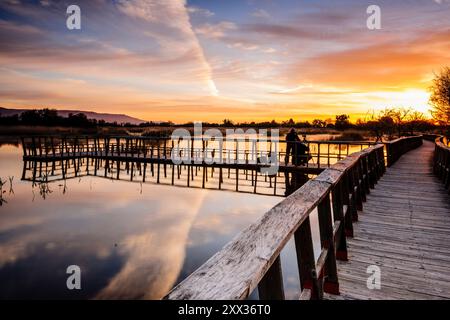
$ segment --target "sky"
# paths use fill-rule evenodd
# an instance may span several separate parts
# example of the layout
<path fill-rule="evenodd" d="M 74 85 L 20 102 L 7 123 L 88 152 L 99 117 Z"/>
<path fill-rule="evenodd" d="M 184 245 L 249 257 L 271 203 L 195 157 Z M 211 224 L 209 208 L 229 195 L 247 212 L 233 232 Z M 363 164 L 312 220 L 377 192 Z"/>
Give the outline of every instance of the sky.
<path fill-rule="evenodd" d="M 15 108 L 45 107 L 126 114 L 146 120 L 183 122 L 188 121 L 220 121 L 226 118 L 236 121 L 294 120 L 299 121 L 332 118 L 337 114 L 350 114 L 352 121 L 388 107 L 409 107 L 427 113 L 430 81 L 442 67 L 450 65 L 450 0 L 404 0 L 400 1 L 362 0 L 323 1 L 313 0 L 92 0 L 50 1 L 0 0 L 0 107 Z M 66 26 L 67 6 L 77 4 L 81 10 L 81 30 L 69 30 Z M 381 30 L 369 30 L 366 23 L 369 15 L 366 11 L 369 5 L 378 5 L 381 10 Z"/>

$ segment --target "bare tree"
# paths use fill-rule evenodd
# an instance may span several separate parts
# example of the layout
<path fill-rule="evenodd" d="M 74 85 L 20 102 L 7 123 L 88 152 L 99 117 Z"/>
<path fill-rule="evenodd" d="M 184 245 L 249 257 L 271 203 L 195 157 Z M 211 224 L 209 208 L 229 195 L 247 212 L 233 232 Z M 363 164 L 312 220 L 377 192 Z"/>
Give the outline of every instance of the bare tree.
<path fill-rule="evenodd" d="M 439 74 L 434 77 L 433 83 L 430 89 L 431 93 L 430 99 L 430 103 L 432 107 L 432 115 L 435 121 L 440 125 L 447 129 L 446 132 L 447 136 L 449 136 L 450 130 L 449 131 L 450 121 L 450 67 L 444 67 Z"/>

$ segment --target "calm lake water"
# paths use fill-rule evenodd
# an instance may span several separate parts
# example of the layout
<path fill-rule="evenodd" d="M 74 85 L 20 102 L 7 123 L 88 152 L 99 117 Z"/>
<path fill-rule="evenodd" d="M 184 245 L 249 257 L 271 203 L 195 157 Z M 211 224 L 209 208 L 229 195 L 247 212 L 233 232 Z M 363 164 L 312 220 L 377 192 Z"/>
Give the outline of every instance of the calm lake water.
<path fill-rule="evenodd" d="M 0 299 L 20 298 L 101 299 L 159 299 L 214 254 L 243 229 L 256 220 L 284 198 L 215 190 L 209 190 L 115 180 L 92 176 L 85 176 L 59 181 L 50 182 L 44 186 L 21 180 L 23 165 L 21 148 L 10 144 L 3 144 L 0 148 L 0 177 L 4 183 L 2 190 L 3 201 L 0 211 Z M 293 240 L 282 252 L 283 273 L 287 298 L 296 298 L 299 293 L 299 284 Z M 78 265 L 81 269 L 81 290 L 68 290 L 66 286 L 67 277 L 66 270 L 69 265 Z M 311 218 L 316 245 L 315 251 L 319 252 L 316 212 Z"/>

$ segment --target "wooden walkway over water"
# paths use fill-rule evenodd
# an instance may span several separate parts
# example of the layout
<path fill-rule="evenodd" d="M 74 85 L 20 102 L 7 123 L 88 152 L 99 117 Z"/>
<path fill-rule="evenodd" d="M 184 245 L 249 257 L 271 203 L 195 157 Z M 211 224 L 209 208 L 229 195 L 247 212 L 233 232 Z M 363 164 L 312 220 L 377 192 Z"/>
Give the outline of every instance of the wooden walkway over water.
<path fill-rule="evenodd" d="M 168 293 L 165 299 L 247 299 L 257 288 L 258 296 L 262 300 L 285 299 L 281 258 L 280 253 L 290 239 L 294 238 L 300 285 L 299 299 L 450 299 L 450 165 L 450 149 L 442 137 L 433 142 L 423 140 L 423 136 L 414 136 L 371 146 L 349 154 L 350 146 L 346 148 L 346 156 L 342 157 L 341 144 L 333 162 L 331 143 L 327 142 L 326 162 L 322 167 L 323 153 L 318 143 L 315 165 L 308 168 L 288 165 L 279 167 L 283 171 L 317 170 L 317 175 L 245 229 L 217 253 Z M 159 182 L 159 165 L 169 165 L 168 150 L 164 141 L 162 150 L 159 142 L 154 145 L 145 140 L 126 140 L 111 144 L 107 138 L 102 145 L 96 138 L 93 148 L 88 140 L 85 145 L 73 143 L 68 147 L 65 138 L 56 148 L 52 138 L 50 144 L 32 139 L 31 143 L 24 141 L 24 160 L 33 161 L 33 181 L 36 176 L 37 163 L 58 162 L 62 164 L 71 159 L 87 157 L 98 168 L 98 160 L 106 162 L 105 177 L 110 167 L 108 163 L 118 163 L 118 174 L 121 162 L 131 162 L 131 178 L 134 164 L 144 163 L 143 178 L 145 182 L 145 163 L 158 162 L 157 175 Z M 249 164 L 246 158 L 243 167 L 234 164 L 237 191 L 240 170 L 257 171 L 259 164 Z M 370 267 L 380 271 L 380 288 L 369 288 L 371 276 Z M 188 165 L 187 184 L 193 179 L 194 165 Z M 202 162 L 204 186 L 207 175 L 206 164 Z M 310 216 L 317 213 L 317 226 L 311 223 Z M 231 150 L 219 154 L 219 158 L 229 157 Z M 234 155 L 236 161 L 242 153 L 236 148 Z M 316 242 L 320 249 L 319 255 L 313 250 Z M 284 158 L 282 153 L 276 153 L 279 162 Z M 192 145 L 187 154 L 192 154 L 195 149 Z M 256 177 L 252 185 L 256 193 Z M 175 170 L 172 165 L 172 185 Z M 203 145 L 199 151 L 207 151 Z"/>
<path fill-rule="evenodd" d="M 402 156 L 378 182 L 374 190 L 368 195 L 363 211 L 359 215 L 359 220 L 354 225 L 354 238 L 348 240 L 348 262 L 339 261 L 337 266 L 340 286 L 340 296 L 328 295 L 327 298 L 355 299 L 450 299 L 450 198 L 443 184 L 433 173 L 432 159 L 435 146 L 432 142 L 425 141 L 422 146 Z M 369 276 L 366 272 L 369 265 L 379 266 L 381 273 L 381 288 L 372 290 L 367 288 L 366 281 Z"/>
<path fill-rule="evenodd" d="M 387 154 L 386 169 L 382 146 L 375 146 L 353 154 L 322 172 L 268 212 L 259 220 L 247 228 L 168 294 L 165 299 L 247 299 L 256 288 L 260 299 L 269 300 L 285 300 L 281 259 L 280 253 L 289 239 L 294 237 L 300 283 L 299 299 L 450 299 L 450 198 L 448 190 L 450 186 L 450 149 L 441 137 L 434 142 L 422 141 L 422 137 L 409 137 L 386 143 Z M 314 252 L 310 218 L 311 212 L 317 212 L 321 253 L 317 257 Z M 379 271 L 379 288 L 373 280 L 373 270 Z"/>
<path fill-rule="evenodd" d="M 111 179 L 136 181 L 190 187 L 199 187 L 209 189 L 230 190 L 277 196 L 284 196 L 293 192 L 313 175 L 317 175 L 333 164 L 349 155 L 375 144 L 369 141 L 354 142 L 336 141 L 314 141 L 294 142 L 292 154 L 297 154 L 295 148 L 304 143 L 309 147 L 309 153 L 298 156 L 299 162 L 293 164 L 292 157 L 286 154 L 287 145 L 286 141 L 239 137 L 228 140 L 211 141 L 193 137 L 189 140 L 172 140 L 167 138 L 147 137 L 47 136 L 22 137 L 23 157 L 24 162 L 22 180 L 43 183 L 92 175 Z M 177 158 L 184 161 L 173 161 Z"/>

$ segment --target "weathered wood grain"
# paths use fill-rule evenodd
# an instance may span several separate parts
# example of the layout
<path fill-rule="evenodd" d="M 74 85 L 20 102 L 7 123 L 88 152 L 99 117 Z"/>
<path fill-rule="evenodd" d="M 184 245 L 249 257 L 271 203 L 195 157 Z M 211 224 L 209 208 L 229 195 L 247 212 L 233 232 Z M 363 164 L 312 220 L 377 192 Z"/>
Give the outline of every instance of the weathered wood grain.
<path fill-rule="evenodd" d="M 354 226 L 354 238 L 348 240 L 348 262 L 338 261 L 338 272 L 342 299 L 450 299 L 450 207 L 450 202 L 445 187 L 432 173 L 432 159 L 434 147 L 433 143 L 425 142 L 423 146 L 404 155 L 393 164 L 367 197 L 363 212 L 359 212 L 359 220 Z M 381 290 L 371 290 L 366 287 L 367 275 L 366 270 L 369 265 L 378 265 L 381 270 Z M 333 295 L 325 295 L 329 299 L 338 299 Z"/>
<path fill-rule="evenodd" d="M 233 240 L 168 294 L 167 299 L 244 299 L 254 290 L 293 233 L 306 218 L 309 214 L 328 193 L 330 188 L 328 183 L 311 180 L 286 199 L 266 213 L 260 220 L 251 225 L 243 231 Z M 180 286 L 184 290 L 177 290 Z"/>

